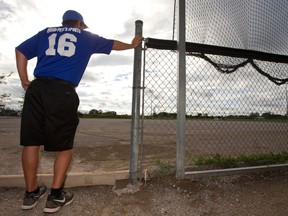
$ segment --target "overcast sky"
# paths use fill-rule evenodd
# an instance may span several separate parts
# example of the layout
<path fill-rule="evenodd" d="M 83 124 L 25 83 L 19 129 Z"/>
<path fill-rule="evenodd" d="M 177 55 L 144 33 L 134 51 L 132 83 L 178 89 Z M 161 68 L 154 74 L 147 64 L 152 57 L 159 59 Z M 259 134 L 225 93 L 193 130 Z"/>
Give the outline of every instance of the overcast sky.
<path fill-rule="evenodd" d="M 0 75 L 14 73 L 6 80 L 8 85 L 0 85 L 0 93 L 10 93 L 11 97 L 6 103 L 8 108 L 19 109 L 19 101 L 24 92 L 19 81 L 15 63 L 15 54 L 14 50 L 16 46 L 39 31 L 47 27 L 61 25 L 63 12 L 70 9 L 76 10 L 83 15 L 85 23 L 89 26 L 88 31 L 95 33 L 107 38 L 120 40 L 126 42 L 130 42 L 135 34 L 135 20 L 143 20 L 143 36 L 165 39 L 171 39 L 173 30 L 173 14 L 174 0 L 109 0 L 96 0 L 92 1 L 88 0 L 71 0 L 67 1 L 61 0 L 0 0 L 0 22 L 2 31 L 0 33 Z M 109 55 L 93 55 L 89 63 L 82 81 L 77 89 L 80 99 L 80 103 L 79 110 L 84 112 L 93 109 L 108 111 L 115 111 L 119 114 L 131 114 L 133 59 L 134 50 L 128 50 L 126 51 L 114 51 Z M 33 80 L 33 70 L 36 63 L 36 58 L 29 62 L 29 77 Z"/>

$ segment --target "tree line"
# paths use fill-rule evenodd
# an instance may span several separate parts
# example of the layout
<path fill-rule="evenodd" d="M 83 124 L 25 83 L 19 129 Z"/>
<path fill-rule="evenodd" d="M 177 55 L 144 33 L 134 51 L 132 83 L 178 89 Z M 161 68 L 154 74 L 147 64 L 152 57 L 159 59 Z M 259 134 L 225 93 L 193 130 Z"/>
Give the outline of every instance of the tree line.
<path fill-rule="evenodd" d="M 239 115 L 217 116 L 210 116 L 205 113 L 199 113 L 196 115 L 186 115 L 187 120 L 188 119 L 225 119 L 262 119 L 288 119 L 288 113 L 285 115 L 275 114 L 271 112 L 266 112 L 262 114 L 255 112 L 248 115 Z M 108 111 L 104 112 L 100 109 L 101 110 L 92 109 L 87 113 L 78 112 L 79 117 L 88 118 L 130 118 L 131 116 L 126 114 L 122 115 L 118 115 L 116 111 Z M 2 92 L 0 95 L 0 116 L 21 116 L 21 111 L 12 109 L 6 108 L 5 102 L 12 94 Z M 145 116 L 145 118 L 163 119 L 177 119 L 177 113 L 173 113 L 163 112 L 155 113 Z M 0 84 L 7 84 L 6 79 L 11 76 L 13 72 L 11 72 L 7 75 L 0 75 Z M 24 95 L 23 96 L 23 100 L 18 101 L 20 109 L 22 109 L 23 105 Z"/>

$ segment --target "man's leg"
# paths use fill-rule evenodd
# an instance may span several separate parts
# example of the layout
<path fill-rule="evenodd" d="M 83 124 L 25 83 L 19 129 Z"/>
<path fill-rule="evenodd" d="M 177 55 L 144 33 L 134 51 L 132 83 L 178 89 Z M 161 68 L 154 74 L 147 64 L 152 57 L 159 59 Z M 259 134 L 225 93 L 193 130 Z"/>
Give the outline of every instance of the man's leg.
<path fill-rule="evenodd" d="M 22 152 L 22 164 L 24 175 L 26 186 L 26 190 L 27 192 L 31 192 L 37 189 L 37 172 L 39 161 L 39 154 L 40 146 L 24 146 Z"/>
<path fill-rule="evenodd" d="M 24 146 L 22 152 L 22 163 L 24 175 L 26 186 L 26 190 L 22 205 L 21 204 L 21 209 L 26 210 L 28 210 L 34 208 L 37 204 L 38 200 L 42 198 L 46 194 L 47 190 L 47 187 L 43 185 L 44 186 L 38 186 L 37 181 L 37 172 L 39 161 L 39 154 L 40 146 Z"/>
<path fill-rule="evenodd" d="M 72 157 L 72 150 L 67 150 L 65 151 L 61 151 L 57 153 L 54 163 L 54 174 L 52 186 L 52 189 L 59 189 L 59 188 L 63 187 L 65 180 L 67 172 L 69 168 Z"/>
<path fill-rule="evenodd" d="M 66 176 L 72 157 L 72 150 L 68 150 L 64 151 L 61 151 L 57 153 L 54 163 L 54 174 L 52 186 L 50 195 L 47 198 L 46 207 L 42 210 L 46 213 L 53 213 L 59 211 L 62 206 L 64 206 L 68 205 L 72 203 L 74 199 L 74 195 L 72 192 L 64 191 L 63 188 L 65 182 Z"/>

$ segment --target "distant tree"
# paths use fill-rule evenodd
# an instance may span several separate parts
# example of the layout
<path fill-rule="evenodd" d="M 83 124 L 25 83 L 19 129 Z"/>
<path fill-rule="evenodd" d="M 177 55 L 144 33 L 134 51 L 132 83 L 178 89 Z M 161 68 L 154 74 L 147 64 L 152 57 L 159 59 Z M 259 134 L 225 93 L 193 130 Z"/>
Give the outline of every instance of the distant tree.
<path fill-rule="evenodd" d="M 5 99 L 10 97 L 12 95 L 8 93 L 1 93 L 0 96 L 0 110 L 1 110 L 5 109 L 5 105 L 6 106 L 4 102 Z M 0 75 L 0 84 L 5 84 L 3 85 L 7 84 L 6 79 L 7 77 L 11 76 L 13 72 L 9 72 L 11 73 L 7 75 Z"/>
<path fill-rule="evenodd" d="M 256 112 L 257 113 L 250 113 L 249 117 L 252 118 L 259 118 L 260 116 L 260 114 Z"/>
<path fill-rule="evenodd" d="M 25 91 L 22 95 L 21 100 L 18 101 L 18 103 L 21 110 L 23 107 L 25 95 Z"/>
<path fill-rule="evenodd" d="M 81 112 L 79 111 L 77 112 L 79 117 L 83 117 L 85 115 Z"/>
<path fill-rule="evenodd" d="M 102 114 L 104 114 L 110 116 L 116 116 L 117 114 L 117 112 L 113 111 L 108 111 Z"/>
<path fill-rule="evenodd" d="M 101 115 L 103 113 L 102 110 L 99 110 L 93 109 L 89 111 L 89 114 L 92 115 Z"/>
<path fill-rule="evenodd" d="M 263 113 L 262 116 L 263 117 L 267 119 L 271 118 L 271 114 L 272 116 L 271 112 L 265 112 L 267 113 Z"/>
<path fill-rule="evenodd" d="M 8 98 L 12 95 L 10 94 L 4 93 L 0 95 L 0 110 L 6 109 L 5 108 L 6 104 L 4 103 L 4 99 L 7 98 Z"/>
<path fill-rule="evenodd" d="M 7 75 L 0 75 L 0 84 L 7 84 L 6 79 L 6 78 L 11 76 L 13 73 L 14 72 L 11 72 Z"/>

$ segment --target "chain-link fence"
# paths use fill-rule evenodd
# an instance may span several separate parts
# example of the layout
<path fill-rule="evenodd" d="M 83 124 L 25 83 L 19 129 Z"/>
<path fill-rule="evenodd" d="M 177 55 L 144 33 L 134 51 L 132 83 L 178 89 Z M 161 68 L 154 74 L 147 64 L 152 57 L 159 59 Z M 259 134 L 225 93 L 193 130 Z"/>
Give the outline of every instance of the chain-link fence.
<path fill-rule="evenodd" d="M 176 59 L 177 53 L 170 51 L 166 51 L 154 49 L 147 49 L 144 53 L 144 63 L 145 71 L 143 74 L 143 98 L 142 105 L 143 103 L 142 112 L 142 140 L 140 144 L 141 159 L 141 163 L 143 163 L 144 167 L 148 165 L 154 165 L 158 160 L 167 163 L 175 163 L 176 153 L 176 128 L 177 96 L 177 64 Z"/>
<path fill-rule="evenodd" d="M 276 156 L 283 154 L 287 157 L 288 147 L 288 122 L 287 118 L 288 90 L 288 84 L 277 85 L 264 76 L 249 64 L 243 65 L 233 72 L 225 73 L 203 58 L 192 56 L 186 56 L 186 118 L 185 153 L 185 170 L 194 170 L 216 168 L 212 166 L 203 166 L 199 169 L 199 161 L 210 158 L 226 159 L 226 163 L 231 163 L 238 157 L 246 158 L 266 155 L 266 158 L 262 158 L 267 164 L 271 163 L 269 155 Z M 141 147 L 142 163 L 144 167 L 154 165 L 156 161 L 175 166 L 176 154 L 176 127 L 177 105 L 177 54 L 174 50 L 147 48 L 145 52 L 145 61 L 143 83 L 144 88 L 143 113 L 143 126 Z M 221 67 L 220 62 L 225 62 L 225 65 L 237 65 L 246 59 L 215 55 L 208 56 Z M 259 61 L 256 63 L 264 68 L 273 68 L 277 64 L 278 69 L 288 65 L 269 62 Z M 247 166 L 242 163 L 238 161 L 237 166 Z"/>
<path fill-rule="evenodd" d="M 142 134 L 140 151 L 143 167 L 155 164 L 176 166 L 176 175 L 182 178 L 183 174 L 183 163 L 186 171 L 209 169 L 287 163 L 288 157 L 288 76 L 287 44 L 285 41 L 287 37 L 287 15 L 288 8 L 285 0 L 280 0 L 276 2 L 265 1 L 209 0 L 200 0 L 178 1 L 174 0 L 173 35 L 172 40 L 147 39 L 145 45 L 143 80 Z M 183 157 L 183 133 L 185 138 L 185 154 Z M 185 104 L 185 120 L 183 124 L 183 104 Z M 186 64 L 184 68 L 183 60 L 185 53 Z M 182 93 L 185 82 L 185 98 Z M 177 43 L 174 39 L 177 32 Z M 185 127 L 185 133 L 180 129 Z M 185 69 L 185 77 L 182 75 Z"/>

